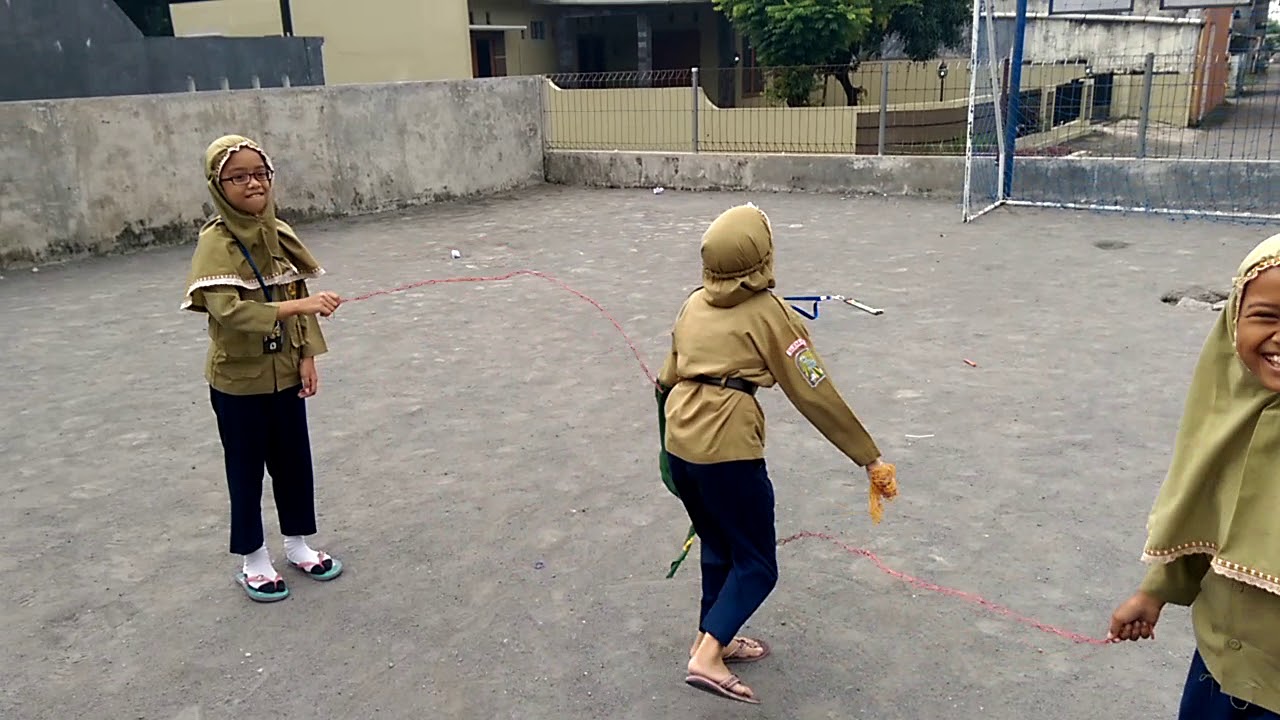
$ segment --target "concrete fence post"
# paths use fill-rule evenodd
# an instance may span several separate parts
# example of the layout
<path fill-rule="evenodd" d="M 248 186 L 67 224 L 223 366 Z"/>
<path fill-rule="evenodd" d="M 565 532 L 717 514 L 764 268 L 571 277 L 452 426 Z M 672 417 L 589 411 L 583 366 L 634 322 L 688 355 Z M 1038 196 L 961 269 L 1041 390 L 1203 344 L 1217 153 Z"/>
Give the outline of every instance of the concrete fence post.
<path fill-rule="evenodd" d="M 291 79 L 287 73 L 282 76 L 282 87 L 287 88 L 291 88 Z"/>
<path fill-rule="evenodd" d="M 197 88 L 195 80 L 193 76 L 187 76 L 187 91 L 193 93 L 197 92 Z"/>
<path fill-rule="evenodd" d="M 1145 60 L 1138 132 L 1138 141 L 1137 158 L 1145 158 L 1147 151 L 1147 137 L 1149 125 L 1153 85 L 1154 63 L 1155 53 L 1147 53 Z"/>
<path fill-rule="evenodd" d="M 254 89 L 261 89 L 261 82 L 260 78 L 257 74 L 253 74 L 251 81 L 251 84 Z"/>
<path fill-rule="evenodd" d="M 883 156 L 885 151 L 887 128 L 887 109 L 890 83 L 889 79 L 889 63 L 882 58 L 881 63 L 881 81 L 879 115 L 878 136 L 878 155 Z"/>
<path fill-rule="evenodd" d="M 692 151 L 698 154 L 700 147 L 700 129 L 699 125 L 700 103 L 700 73 L 699 68 L 695 67 L 691 69 L 691 84 L 693 105 L 692 108 Z"/>

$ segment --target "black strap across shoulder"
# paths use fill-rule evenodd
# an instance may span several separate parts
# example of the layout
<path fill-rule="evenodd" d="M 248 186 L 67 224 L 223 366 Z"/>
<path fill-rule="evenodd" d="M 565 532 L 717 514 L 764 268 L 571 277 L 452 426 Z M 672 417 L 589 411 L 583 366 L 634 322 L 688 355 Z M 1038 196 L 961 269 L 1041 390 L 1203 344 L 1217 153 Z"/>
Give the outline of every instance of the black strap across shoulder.
<path fill-rule="evenodd" d="M 262 275 L 250 255 L 246 247 L 237 238 L 236 243 L 245 258 L 248 262 L 256 277 L 259 282 L 268 302 L 272 302 L 272 295 L 271 290 L 267 285 Z"/>

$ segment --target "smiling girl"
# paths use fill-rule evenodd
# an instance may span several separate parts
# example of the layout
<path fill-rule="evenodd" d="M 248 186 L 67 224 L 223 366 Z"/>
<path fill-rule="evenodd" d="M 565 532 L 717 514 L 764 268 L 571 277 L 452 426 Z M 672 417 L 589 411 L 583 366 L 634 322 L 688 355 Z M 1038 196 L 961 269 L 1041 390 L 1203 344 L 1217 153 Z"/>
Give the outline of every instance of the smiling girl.
<path fill-rule="evenodd" d="M 1170 603 L 1191 607 L 1196 644 L 1181 701 L 1180 720 L 1280 720 L 1280 522 L 1275 518 L 1280 502 L 1280 358 L 1280 234 L 1261 242 L 1239 265 L 1230 298 L 1207 339 L 1194 373 L 1169 472 L 1148 519 L 1148 540 L 1142 558 L 1151 566 L 1138 591 L 1112 614 L 1109 637 L 1115 642 L 1152 638 L 1163 607 Z"/>
<path fill-rule="evenodd" d="M 205 154 L 205 180 L 219 214 L 202 227 L 193 257 L 183 309 L 207 314 L 210 343 L 204 370 L 222 444 L 230 499 L 230 552 L 243 556 L 243 567 L 236 579 L 253 601 L 274 602 L 290 594 L 283 579 L 274 569 L 265 543 L 261 511 L 264 469 L 269 472 L 289 563 L 316 580 L 331 580 L 343 571 L 340 561 L 309 547 L 304 537 L 316 533 L 313 470 L 304 399 L 314 396 L 320 384 L 314 358 L 328 350 L 316 315 L 330 316 L 343 301 L 331 291 L 309 296 L 305 281 L 325 272 L 289 226 L 276 218 L 273 191 L 274 169 L 268 155 L 254 142 L 241 136 L 225 136 L 210 145 Z"/>

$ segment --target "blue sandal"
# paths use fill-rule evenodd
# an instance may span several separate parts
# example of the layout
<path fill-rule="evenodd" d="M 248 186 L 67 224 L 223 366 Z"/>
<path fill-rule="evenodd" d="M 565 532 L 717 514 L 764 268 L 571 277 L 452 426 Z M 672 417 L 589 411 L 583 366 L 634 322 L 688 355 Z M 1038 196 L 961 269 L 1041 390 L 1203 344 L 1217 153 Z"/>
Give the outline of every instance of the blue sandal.
<path fill-rule="evenodd" d="M 305 573 L 310 578 L 320 581 L 329 581 L 339 576 L 343 570 L 343 564 L 337 559 L 332 557 L 321 551 L 317 551 L 320 562 L 295 563 L 290 560 L 290 565 Z"/>
<path fill-rule="evenodd" d="M 282 577 L 276 575 L 273 579 L 263 575 L 248 576 L 243 572 L 239 572 L 236 577 L 238 583 L 252 600 L 263 603 L 269 603 L 284 600 L 289 596 L 289 591 Z"/>

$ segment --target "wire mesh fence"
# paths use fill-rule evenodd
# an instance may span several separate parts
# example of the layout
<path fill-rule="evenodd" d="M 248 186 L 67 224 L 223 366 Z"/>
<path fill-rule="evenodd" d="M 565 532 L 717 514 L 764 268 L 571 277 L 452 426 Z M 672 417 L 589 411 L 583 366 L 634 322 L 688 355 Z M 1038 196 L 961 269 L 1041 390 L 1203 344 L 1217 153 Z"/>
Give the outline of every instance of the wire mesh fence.
<path fill-rule="evenodd" d="M 966 217 L 972 219 L 1001 204 L 1023 205 L 1271 221 L 1280 219 L 1280 156 L 1274 140 L 1280 109 L 1280 83 L 1261 67 L 1246 62 L 1247 55 L 1216 52 L 1099 54 L 1049 63 L 1024 63 L 1019 69 L 1019 94 L 1013 103 L 1010 61 L 978 54 L 981 79 L 972 91 L 975 106 L 987 101 L 1000 110 L 987 123 L 975 122 L 971 130 L 964 197 Z M 1066 157 L 1067 163 L 1047 161 Z"/>
<path fill-rule="evenodd" d="M 1018 123 L 1017 155 L 1194 160 L 1280 160 L 1280 148 L 1273 142 L 1280 106 L 1280 81 L 1268 75 L 1251 73 L 1237 58 L 1224 54 L 1214 57 L 1191 54 L 1095 56 L 1052 64 L 1024 64 Z"/>
<path fill-rule="evenodd" d="M 855 65 L 772 68 L 746 67 L 662 71 L 546 75 L 547 143 L 550 149 L 782 153 L 886 154 L 964 154 L 968 89 L 966 59 L 944 58 L 929 62 L 872 62 Z"/>
<path fill-rule="evenodd" d="M 854 65 L 772 68 L 752 67 L 547 75 L 546 91 L 547 142 L 550 149 L 787 153 L 964 155 L 968 138 L 976 155 L 997 152 L 997 114 L 1006 115 L 1011 73 L 1007 59 L 979 66 L 980 77 L 972 79 L 969 58 L 940 58 L 928 61 L 875 61 Z M 1016 150 L 1018 156 L 1056 156 L 1225 160 L 1280 160 L 1275 134 L 1280 107 L 1280 74 L 1253 73 L 1232 56 L 1130 54 L 1071 59 L 1056 63 L 1025 63 L 1021 71 Z M 966 136 L 971 82 L 974 86 L 974 135 Z"/>

